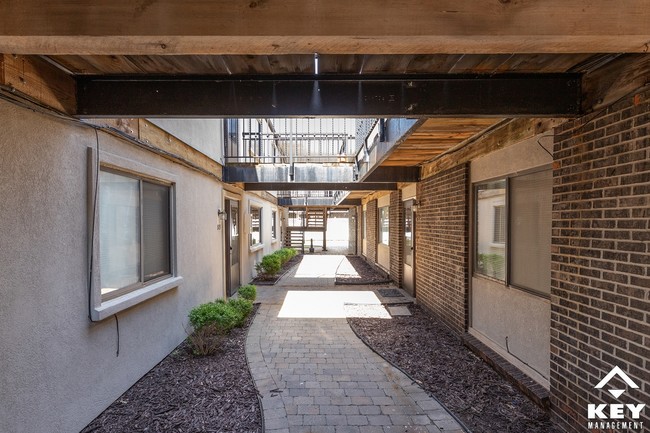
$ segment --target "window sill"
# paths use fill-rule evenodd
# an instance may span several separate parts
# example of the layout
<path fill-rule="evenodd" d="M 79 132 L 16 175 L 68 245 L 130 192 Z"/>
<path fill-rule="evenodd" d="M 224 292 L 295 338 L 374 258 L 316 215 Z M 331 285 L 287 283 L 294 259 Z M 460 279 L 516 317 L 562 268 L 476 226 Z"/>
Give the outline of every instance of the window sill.
<path fill-rule="evenodd" d="M 279 239 L 272 239 L 272 244 L 277 244 L 279 241 Z"/>
<path fill-rule="evenodd" d="M 260 250 L 263 249 L 264 245 L 262 242 L 261 244 L 257 244 L 249 247 L 249 252 L 255 252 Z"/>
<path fill-rule="evenodd" d="M 546 293 L 535 290 L 522 287 L 511 284 L 506 284 L 506 282 L 497 278 L 478 273 L 473 273 L 473 278 L 481 279 L 493 282 L 507 289 L 514 290 L 539 298 L 547 300 L 550 300 L 550 293 Z"/>
<path fill-rule="evenodd" d="M 483 274 L 476 272 L 475 272 L 471 275 L 475 278 L 479 278 L 494 282 L 502 285 L 505 287 L 507 287 L 505 280 L 502 280 L 496 277 L 491 276 Z"/>
<path fill-rule="evenodd" d="M 131 292 L 125 294 L 114 299 L 103 302 L 98 306 L 94 307 L 91 311 L 92 320 L 96 321 L 100 321 L 112 316 L 117 313 L 125 310 L 167 291 L 177 287 L 182 283 L 183 277 L 172 277 L 167 279 L 160 281 Z"/>

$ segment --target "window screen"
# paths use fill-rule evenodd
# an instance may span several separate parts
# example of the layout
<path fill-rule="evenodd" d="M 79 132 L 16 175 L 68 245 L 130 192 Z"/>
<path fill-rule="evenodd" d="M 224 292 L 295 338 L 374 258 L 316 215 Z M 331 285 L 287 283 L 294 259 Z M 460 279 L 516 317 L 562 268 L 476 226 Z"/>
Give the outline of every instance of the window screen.
<path fill-rule="evenodd" d="M 170 223 L 169 212 L 170 206 L 169 187 L 142 181 L 143 195 L 142 194 L 143 203 L 142 209 L 143 251 L 144 281 L 148 281 L 157 277 L 171 273 L 170 258 Z"/>
<path fill-rule="evenodd" d="M 510 255 L 511 259 L 510 278 L 513 285 L 545 293 L 550 293 L 551 222 L 552 204 L 552 170 L 544 171 L 512 178 L 510 183 L 511 233 L 510 245 L 511 251 Z"/>

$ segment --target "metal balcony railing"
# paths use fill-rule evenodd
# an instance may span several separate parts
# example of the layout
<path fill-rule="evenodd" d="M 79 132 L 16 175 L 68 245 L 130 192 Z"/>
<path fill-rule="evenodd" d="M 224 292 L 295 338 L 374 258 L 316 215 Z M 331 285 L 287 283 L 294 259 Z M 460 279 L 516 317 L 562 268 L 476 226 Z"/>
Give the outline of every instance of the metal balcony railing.
<path fill-rule="evenodd" d="M 353 163 L 357 152 L 354 132 L 354 119 L 229 119 L 226 123 L 226 139 L 225 163 L 254 164 L 334 163 Z"/>

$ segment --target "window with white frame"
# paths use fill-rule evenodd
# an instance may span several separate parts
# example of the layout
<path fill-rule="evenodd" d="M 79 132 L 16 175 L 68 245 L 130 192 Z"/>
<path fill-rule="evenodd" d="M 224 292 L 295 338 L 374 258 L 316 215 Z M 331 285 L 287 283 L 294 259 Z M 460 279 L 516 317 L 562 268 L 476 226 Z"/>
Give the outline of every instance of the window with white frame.
<path fill-rule="evenodd" d="M 366 211 L 364 208 L 362 211 L 362 225 L 361 229 L 362 239 L 366 239 L 366 223 L 367 225 L 366 216 Z"/>
<path fill-rule="evenodd" d="M 277 240 L 277 212 L 278 211 L 272 210 L 271 215 L 271 235 L 273 240 Z"/>
<path fill-rule="evenodd" d="M 251 205 L 250 208 L 250 246 L 254 246 L 262 244 L 262 208 Z"/>
<path fill-rule="evenodd" d="M 99 245 L 101 301 L 112 299 L 172 275 L 171 250 L 171 186 L 135 176 L 103 168 L 99 174 Z"/>
<path fill-rule="evenodd" d="M 379 243 L 386 245 L 389 245 L 389 206 L 384 206 L 379 208 Z"/>
<path fill-rule="evenodd" d="M 550 250 L 552 199 L 552 170 L 547 169 L 530 173 L 496 180 L 475 185 L 474 205 L 476 218 L 474 254 L 475 258 L 474 265 L 475 273 L 497 279 L 511 286 L 546 295 L 550 293 Z"/>

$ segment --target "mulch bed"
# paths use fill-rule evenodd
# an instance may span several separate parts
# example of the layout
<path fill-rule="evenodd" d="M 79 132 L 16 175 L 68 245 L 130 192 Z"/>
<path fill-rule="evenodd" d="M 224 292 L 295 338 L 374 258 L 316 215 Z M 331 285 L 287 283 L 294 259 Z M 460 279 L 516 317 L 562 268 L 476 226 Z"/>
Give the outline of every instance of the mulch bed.
<path fill-rule="evenodd" d="M 268 278 L 257 277 L 252 280 L 251 284 L 259 285 L 264 286 L 275 285 L 289 270 L 302 261 L 303 256 L 302 254 L 298 254 L 284 264 L 276 276 Z"/>
<path fill-rule="evenodd" d="M 382 274 L 370 265 L 362 258 L 358 256 L 345 256 L 355 270 L 358 275 L 343 275 L 337 274 L 336 277 L 335 284 L 340 285 L 360 285 L 383 284 L 390 282 L 386 275 Z"/>
<path fill-rule="evenodd" d="M 410 307 L 413 316 L 394 317 L 390 319 L 348 318 L 349 325 L 373 348 L 385 358 L 401 368 L 417 381 L 469 427 L 473 433 L 519 432 L 534 433 L 561 433 L 559 429 L 552 424 L 547 413 L 533 403 L 464 346 L 458 337 L 444 325 L 419 307 L 415 305 Z"/>
<path fill-rule="evenodd" d="M 183 343 L 113 403 L 84 429 L 81 433 L 168 432 L 180 433 L 195 432 L 225 432 L 250 433 L 262 431 L 261 411 L 254 382 L 249 372 L 245 355 L 245 345 L 246 333 L 259 306 L 256 306 L 243 328 L 235 329 L 224 338 L 221 349 L 211 356 L 197 357 L 192 355 L 187 343 Z"/>

